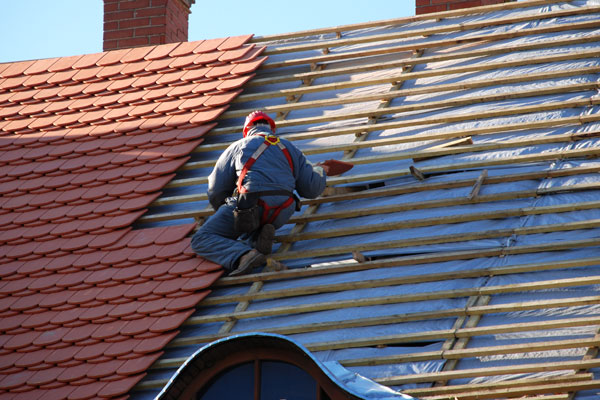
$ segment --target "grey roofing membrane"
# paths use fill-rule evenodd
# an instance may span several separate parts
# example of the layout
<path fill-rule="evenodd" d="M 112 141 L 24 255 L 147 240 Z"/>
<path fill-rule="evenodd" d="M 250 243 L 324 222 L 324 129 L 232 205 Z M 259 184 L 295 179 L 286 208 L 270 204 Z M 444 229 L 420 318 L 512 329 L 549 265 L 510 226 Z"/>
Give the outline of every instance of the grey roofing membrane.
<path fill-rule="evenodd" d="M 412 73 L 480 66 L 464 72 L 434 74 L 404 81 L 401 90 L 417 89 L 457 83 L 492 82 L 484 86 L 395 97 L 387 107 L 407 106 L 381 115 L 376 124 L 407 122 L 405 126 L 371 131 L 366 141 L 421 136 L 425 139 L 360 148 L 352 158 L 357 164 L 334 186 L 378 190 L 439 184 L 437 188 L 346 200 L 322 203 L 314 213 L 325 218 L 309 222 L 289 250 L 296 255 L 280 259 L 292 270 L 353 264 L 351 248 L 362 246 L 361 254 L 372 261 L 450 253 L 504 249 L 504 254 L 478 257 L 453 258 L 327 274 L 265 281 L 260 293 L 321 285 L 392 280 L 427 274 L 507 269 L 513 266 L 540 264 L 545 268 L 423 281 L 419 283 L 375 286 L 254 300 L 248 305 L 247 312 L 316 305 L 301 312 L 270 313 L 236 320 L 229 335 L 258 331 L 286 332 L 284 328 L 370 318 L 374 322 L 323 329 L 299 329 L 285 336 L 309 349 L 319 362 L 341 362 L 365 358 L 440 351 L 447 342 L 442 331 L 456 329 L 457 315 L 444 311 L 471 308 L 471 290 L 545 281 L 587 278 L 600 275 L 600 264 L 591 262 L 568 265 L 568 261 L 594 259 L 600 251 L 600 179 L 598 158 L 600 122 L 562 123 L 597 114 L 600 55 L 600 10 L 546 19 L 543 13 L 600 6 L 599 0 L 562 2 L 531 7 L 345 31 L 342 38 L 355 38 L 534 15 L 540 18 L 479 28 L 377 42 L 365 42 L 330 48 L 330 54 L 369 50 L 382 46 L 424 43 L 585 22 L 598 22 L 595 28 L 566 30 L 424 49 L 420 57 L 512 47 L 516 50 L 503 53 L 416 64 Z M 598 283 L 585 283 L 527 290 L 496 290 L 483 306 L 498 306 L 498 312 L 480 312 L 476 328 L 598 317 Z M 368 125 L 368 117 L 336 117 L 377 110 L 381 101 L 368 101 L 292 110 L 284 121 L 310 118 L 306 124 L 282 124 L 277 133 L 283 136 Z M 497 346 L 594 337 L 598 326 L 582 324 L 578 326 L 523 329 L 510 332 L 479 333 L 469 337 L 467 348 Z M 587 348 L 558 349 L 460 358 L 454 371 L 581 360 Z M 432 386 L 431 382 L 396 383 L 385 379 L 442 371 L 448 360 L 438 359 L 404 362 L 344 367 L 398 391 Z M 355 134 L 343 134 L 294 141 L 313 162 L 344 157 L 344 152 L 330 147 L 354 143 Z M 413 154 L 444 142 L 440 139 L 428 140 L 427 136 L 457 131 L 474 132 L 495 127 L 480 134 L 470 134 L 474 151 L 466 149 L 416 161 Z M 301 102 L 389 93 L 390 83 L 371 83 L 361 86 L 305 94 Z M 488 374 L 450 378 L 448 384 L 486 383 L 521 378 L 546 378 L 569 374 L 563 370 L 525 370 L 510 377 Z M 368 81 L 401 74 L 401 67 L 317 78 L 311 86 L 350 81 Z M 216 128 L 240 126 L 242 117 L 227 117 L 230 112 L 286 104 L 285 96 L 232 104 Z M 321 350 L 322 343 L 414 334 L 440 332 L 414 341 L 400 339 L 392 345 L 348 345 Z M 184 325 L 178 338 L 218 338 L 225 319 Z M 406 58 L 404 52 L 332 62 L 327 68 L 351 67 Z M 501 305 L 536 301 L 549 302 L 590 297 L 590 302 L 552 308 L 535 306 L 504 310 Z M 472 185 L 452 187 L 451 183 L 480 177 L 484 169 L 488 173 L 478 195 L 487 200 L 467 203 L 455 201 L 469 196 Z M 333 33 L 267 42 L 268 50 L 333 39 Z M 235 311 L 238 301 L 199 306 L 195 317 L 226 315 Z M 168 346 L 162 359 L 185 359 L 207 343 Z M 253 282 L 215 287 L 208 299 L 247 293 Z M 242 95 L 303 87 L 297 81 L 247 87 Z M 323 56 L 318 49 L 271 55 L 266 64 L 292 59 Z M 403 302 L 400 298 L 416 293 L 435 293 L 460 290 L 468 294 Z M 159 207 L 154 213 L 206 208 L 206 201 Z M 591 40 L 520 51 L 520 47 L 542 42 L 587 38 Z M 175 373 L 175 367 L 152 370 L 145 380 L 163 382 Z M 205 192 L 205 184 L 165 190 L 166 196 Z M 441 315 L 377 323 L 374 319 L 413 314 L 431 315 L 438 311 Z M 363 304 L 326 307 L 324 303 L 371 299 L 397 299 Z M 204 145 L 235 140 L 239 133 L 208 136 Z M 210 167 L 180 173 L 180 178 L 207 177 Z M 194 160 L 215 160 L 220 151 L 194 153 Z M 419 181 L 407 172 L 412 165 L 427 173 L 426 181 Z M 595 389 L 577 391 L 576 400 L 598 398 Z M 152 398 L 158 388 L 133 392 L 133 399 Z M 296 235 L 294 222 L 278 230 L 277 236 Z M 459 122 L 445 122 L 442 118 L 464 116 Z M 277 71 L 298 72 L 302 67 L 285 67 Z M 423 118 L 437 118 L 441 123 L 422 123 Z M 586 105 L 567 106 L 578 100 L 590 100 Z M 493 84 L 512 77 L 523 78 L 509 83 Z M 346 217 L 326 217 L 333 212 L 347 213 Z M 407 208 L 387 212 L 385 208 L 401 205 Z M 499 116 L 488 116 L 490 112 L 512 110 Z M 533 124 L 554 120 L 558 122 L 541 127 Z M 561 74 L 573 70 L 589 70 L 589 73 Z M 409 207 L 432 201 L 431 207 Z M 598 370 L 594 367 L 588 370 L 598 380 Z M 503 63 L 506 67 L 485 68 L 491 64 Z M 553 109 L 543 108 L 549 104 L 564 104 Z M 275 73 L 262 67 L 264 76 Z M 350 213 L 373 209 L 381 212 Z M 342 245 L 345 250 L 327 252 Z M 520 129 L 504 128 L 517 123 Z M 582 173 L 561 173 L 580 169 Z"/>

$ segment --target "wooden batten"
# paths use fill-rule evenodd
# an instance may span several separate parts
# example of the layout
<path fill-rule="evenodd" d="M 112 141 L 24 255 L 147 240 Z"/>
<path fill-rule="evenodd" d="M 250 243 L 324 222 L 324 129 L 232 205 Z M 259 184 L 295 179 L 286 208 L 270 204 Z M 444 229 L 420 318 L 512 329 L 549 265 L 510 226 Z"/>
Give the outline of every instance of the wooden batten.
<path fill-rule="evenodd" d="M 395 388 L 407 385 L 404 393 L 427 400 L 521 398 L 544 400 L 571 400 L 576 392 L 600 388 L 593 369 L 599 368 L 600 318 L 596 314 L 558 315 L 561 310 L 580 310 L 600 304 L 600 297 L 588 290 L 600 284 L 600 277 L 586 272 L 600 265 L 600 241 L 594 233 L 600 226 L 600 219 L 584 216 L 600 209 L 600 202 L 594 197 L 600 186 L 594 179 L 600 171 L 600 148 L 593 141 L 599 137 L 600 105 L 597 58 L 600 41 L 597 19 L 586 18 L 600 13 L 600 5 L 581 7 L 557 0 L 528 0 L 417 16 L 252 38 L 250 43 L 266 47 L 263 54 L 270 56 L 231 104 L 173 180 L 165 188 L 166 194 L 154 201 L 140 223 L 171 223 L 182 219 L 200 221 L 213 214 L 205 189 L 218 154 L 238 138 L 245 115 L 258 107 L 275 117 L 280 136 L 297 144 L 312 161 L 337 157 L 356 166 L 344 175 L 328 178 L 326 192 L 316 199 L 301 199 L 303 208 L 276 237 L 278 251 L 268 256 L 270 268 L 252 275 L 220 278 L 181 329 L 185 331 L 165 348 L 175 354 L 188 346 L 198 347 L 232 335 L 251 332 L 264 321 L 267 332 L 302 337 L 304 347 L 313 352 L 367 348 L 367 356 L 345 356 L 339 362 L 348 369 L 434 361 L 444 365 L 439 371 L 373 378 L 379 383 Z M 562 336 L 491 345 L 478 344 L 487 336 L 511 334 L 523 339 L 544 332 L 567 332 Z M 449 322 L 438 327 L 406 332 L 390 330 L 398 325 L 437 321 Z M 186 358 L 174 356 L 158 359 L 149 372 L 182 366 Z M 582 354 L 559 362 L 524 357 L 533 352 L 544 354 Z M 487 367 L 484 358 L 502 359 L 521 358 L 524 362 Z M 157 389 L 166 382 L 161 377 L 147 380 L 138 388 Z M 406 351 L 384 353 L 373 350 L 388 347 L 411 347 Z M 424 301 L 441 305 L 425 310 L 409 307 Z M 369 309 L 392 308 L 389 314 L 367 315 Z M 378 234 L 413 229 L 414 236 Z M 562 290 L 564 295 L 546 298 L 537 294 Z M 318 314 L 319 323 L 293 319 Z M 516 284 L 511 278 L 520 274 L 533 278 Z M 539 202 L 561 195 L 567 201 Z M 478 268 L 462 268 L 462 263 L 477 263 Z M 476 359 L 480 368 L 463 367 Z M 347 221 L 362 217 L 366 222 L 352 224 Z M 560 278 L 547 276 L 556 271 L 566 274 Z M 344 330 L 365 334 L 335 335 Z M 583 338 L 571 332 L 592 331 Z M 406 213 L 407 218 L 390 218 L 396 213 Z M 518 318 L 536 312 L 536 319 Z M 511 222 L 495 226 L 484 221 Z M 360 296 L 340 296 L 355 290 Z M 443 285 L 460 279 L 460 286 Z M 433 350 L 423 347 L 433 343 L 439 346 Z M 379 327 L 395 334 L 380 334 Z M 387 200 L 369 204 L 369 199 Z"/>

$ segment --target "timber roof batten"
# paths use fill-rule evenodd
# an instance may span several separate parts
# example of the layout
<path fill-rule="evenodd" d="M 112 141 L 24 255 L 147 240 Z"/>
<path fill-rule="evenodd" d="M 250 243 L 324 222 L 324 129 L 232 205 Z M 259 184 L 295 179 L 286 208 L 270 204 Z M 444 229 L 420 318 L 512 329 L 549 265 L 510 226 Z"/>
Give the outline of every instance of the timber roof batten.
<path fill-rule="evenodd" d="M 256 107 L 276 115 L 279 134 L 295 142 L 313 162 L 335 157 L 356 163 L 353 171 L 329 180 L 324 197 L 303 201 L 304 207 L 276 236 L 280 246 L 272 257 L 290 269 L 218 280 L 213 294 L 205 299 L 155 366 L 156 370 L 181 365 L 180 352 L 230 335 L 258 330 L 291 336 L 324 360 L 335 359 L 347 368 L 400 391 L 423 399 L 529 397 L 539 399 L 568 399 L 594 392 L 600 385 L 594 373 L 597 336 L 598 203 L 595 199 L 598 188 L 598 24 L 600 9 L 595 2 L 525 1 L 415 17 L 255 38 L 251 42 L 266 46 L 267 60 L 223 114 L 162 197 L 155 201 L 155 211 L 139 220 L 151 225 L 189 218 L 203 219 L 212 214 L 203 191 L 207 176 L 220 152 L 236 139 L 244 116 Z M 162 384 L 159 378 L 144 383 L 146 391 Z"/>

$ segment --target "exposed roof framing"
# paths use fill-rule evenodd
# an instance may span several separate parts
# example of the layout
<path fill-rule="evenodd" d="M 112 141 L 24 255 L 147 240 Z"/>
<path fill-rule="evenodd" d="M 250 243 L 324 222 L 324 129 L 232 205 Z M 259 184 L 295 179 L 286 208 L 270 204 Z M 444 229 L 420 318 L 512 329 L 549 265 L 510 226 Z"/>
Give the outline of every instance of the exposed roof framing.
<path fill-rule="evenodd" d="M 204 219 L 212 214 L 206 195 L 207 177 L 221 151 L 238 138 L 246 113 L 261 108 L 277 118 L 278 134 L 295 142 L 312 162 L 340 158 L 356 164 L 353 170 L 328 180 L 326 194 L 316 199 L 302 199 L 303 209 L 277 232 L 276 249 L 269 266 L 262 273 L 216 281 L 213 294 L 202 301 L 138 390 L 154 390 L 167 382 L 165 372 L 180 366 L 188 354 L 206 343 L 235 334 L 259 330 L 291 336 L 324 360 L 333 360 L 382 384 L 423 399 L 493 399 L 505 396 L 545 400 L 572 399 L 599 389 L 598 330 L 600 222 L 598 140 L 600 129 L 598 64 L 600 7 L 596 2 L 533 0 L 399 19 L 254 38 L 251 42 L 266 46 L 267 59 L 195 151 L 139 224 L 157 225 Z M 290 269 L 276 271 L 281 262 Z"/>

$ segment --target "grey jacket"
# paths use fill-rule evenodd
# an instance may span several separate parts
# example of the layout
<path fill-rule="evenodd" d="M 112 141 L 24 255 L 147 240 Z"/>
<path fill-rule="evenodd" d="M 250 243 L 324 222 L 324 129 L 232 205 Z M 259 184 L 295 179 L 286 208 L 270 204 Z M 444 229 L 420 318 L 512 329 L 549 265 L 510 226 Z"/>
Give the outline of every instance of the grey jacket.
<path fill-rule="evenodd" d="M 282 150 L 276 146 L 269 146 L 249 170 L 242 185 L 250 192 L 257 192 L 271 190 L 286 190 L 292 192 L 296 190 L 301 197 L 310 198 L 315 198 L 323 192 L 326 182 L 326 175 L 321 167 L 312 165 L 298 148 L 286 139 L 279 138 L 289 152 L 295 169 L 292 173 L 289 163 Z M 272 134 L 266 125 L 258 125 L 249 130 L 246 137 L 233 143 L 222 153 L 209 177 L 208 188 L 208 195 L 210 203 L 215 210 L 224 203 L 226 198 L 231 196 L 236 186 L 237 180 L 246 162 L 264 141 L 263 137 L 257 134 Z"/>

